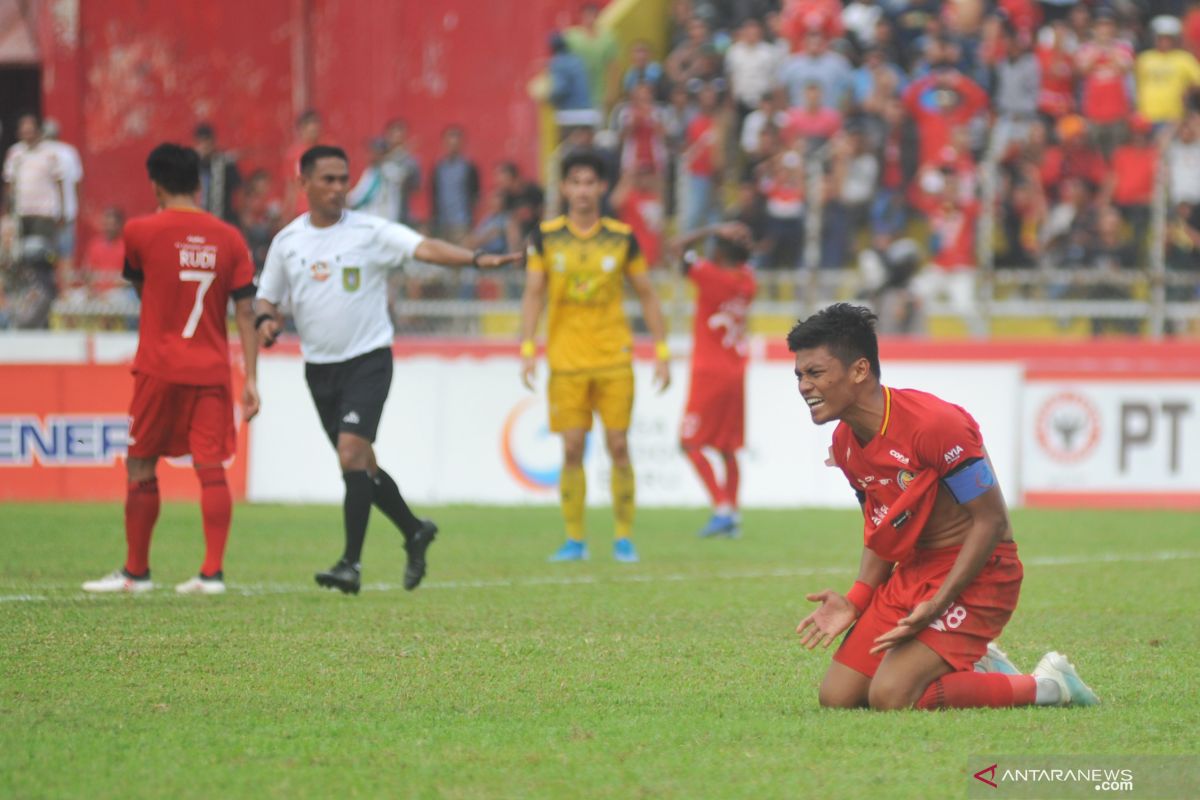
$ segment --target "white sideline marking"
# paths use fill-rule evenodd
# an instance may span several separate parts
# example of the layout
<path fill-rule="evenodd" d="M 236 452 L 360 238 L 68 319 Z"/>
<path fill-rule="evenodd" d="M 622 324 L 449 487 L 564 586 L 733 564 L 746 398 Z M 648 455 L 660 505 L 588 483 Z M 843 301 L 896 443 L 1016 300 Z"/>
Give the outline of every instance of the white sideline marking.
<path fill-rule="evenodd" d="M 752 571 L 706 573 L 637 574 L 625 576 L 600 577 L 591 575 L 537 576 L 523 578 L 435 581 L 422 583 L 422 590 L 510 588 L 551 585 L 556 586 L 725 580 L 755 580 L 769 578 L 790 578 L 854 573 L 853 566 L 840 567 L 802 567 Z M 1036 557 L 1023 560 L 1025 566 L 1036 567 L 1070 566 L 1113 563 L 1137 563 L 1200 559 L 1200 551 L 1160 551 L 1142 554 L 1102 553 L 1084 556 L 1054 556 Z M 226 594 L 248 596 L 320 592 L 320 588 L 309 584 L 270 583 L 231 585 Z M 0 602 L 36 602 L 54 599 L 80 599 L 77 597 L 22 594 L 0 596 Z M 403 590 L 402 584 L 378 582 L 363 585 L 363 591 L 386 592 Z M 175 592 L 153 591 L 138 597 L 175 597 Z M 73 585 L 42 586 L 37 588 L 71 590 Z M 83 595 L 89 599 L 99 598 L 104 595 Z"/>

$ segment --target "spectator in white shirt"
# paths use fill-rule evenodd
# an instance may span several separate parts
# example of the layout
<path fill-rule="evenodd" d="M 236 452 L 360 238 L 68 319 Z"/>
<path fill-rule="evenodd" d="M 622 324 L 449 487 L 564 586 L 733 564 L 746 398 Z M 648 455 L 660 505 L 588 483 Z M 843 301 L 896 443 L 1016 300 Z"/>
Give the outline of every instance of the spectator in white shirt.
<path fill-rule="evenodd" d="M 44 238 L 46 246 L 56 246 L 57 231 L 64 221 L 64 169 L 54 148 L 44 141 L 40 121 L 35 115 L 25 114 L 18 121 L 18 141 L 9 150 L 4 161 L 3 172 L 7 202 L 19 220 L 22 237 L 36 236 Z"/>
<path fill-rule="evenodd" d="M 725 56 L 725 69 L 730 82 L 732 96 L 736 102 L 739 121 L 744 119 L 749 113 L 758 107 L 763 97 L 770 91 L 779 63 L 779 55 L 777 49 L 765 41 L 761 22 L 752 18 L 745 21 L 738 30 L 737 39 L 729 48 Z"/>

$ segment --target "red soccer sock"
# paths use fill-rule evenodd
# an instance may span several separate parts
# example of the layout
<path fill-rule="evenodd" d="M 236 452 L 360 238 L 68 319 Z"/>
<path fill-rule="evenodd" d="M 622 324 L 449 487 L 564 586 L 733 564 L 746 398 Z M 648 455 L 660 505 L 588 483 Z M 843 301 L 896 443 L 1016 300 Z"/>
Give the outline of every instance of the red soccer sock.
<path fill-rule="evenodd" d="M 684 454 L 692 464 L 709 494 L 714 505 L 722 504 L 721 489 L 717 483 L 712 466 L 700 448 L 684 448 Z"/>
<path fill-rule="evenodd" d="M 203 576 L 212 577 L 222 570 L 224 551 L 228 537 L 232 513 L 232 500 L 222 467 L 201 467 L 196 469 L 201 485 L 201 505 L 206 551 L 205 559 L 200 571 Z"/>
<path fill-rule="evenodd" d="M 129 575 L 142 576 L 150 569 L 148 562 L 150 545 L 154 527 L 160 510 L 160 497 L 156 477 L 144 481 L 130 482 L 127 487 L 127 493 L 125 507 L 125 526 L 127 545 L 127 557 L 124 568 Z"/>
<path fill-rule="evenodd" d="M 725 484 L 723 488 L 723 497 L 721 501 L 736 510 L 738 506 L 738 498 L 740 475 L 736 452 L 728 451 L 721 451 L 725 469 Z"/>
<path fill-rule="evenodd" d="M 990 707 L 995 708 L 1029 705 L 1034 704 L 1036 693 L 1036 678 L 1030 675 L 1012 675 L 996 673 L 955 672 L 943 676 L 932 682 L 916 705 L 918 709 L 933 710 L 937 709 Z"/>

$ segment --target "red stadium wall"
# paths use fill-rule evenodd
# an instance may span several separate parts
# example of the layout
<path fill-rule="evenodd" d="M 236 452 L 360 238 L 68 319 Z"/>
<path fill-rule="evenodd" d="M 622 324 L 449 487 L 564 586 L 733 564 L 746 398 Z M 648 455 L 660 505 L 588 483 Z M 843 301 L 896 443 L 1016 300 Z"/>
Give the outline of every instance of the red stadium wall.
<path fill-rule="evenodd" d="M 548 32 L 574 20 L 583 0 L 527 0 L 519 4 L 454 0 L 426 3 L 409 0 L 258 0 L 253 3 L 215 0 L 205 3 L 151 3 L 139 0 L 40 3 L 40 41 L 43 57 L 44 112 L 63 123 L 63 139 L 79 146 L 84 162 L 83 205 L 86 224 L 107 205 L 119 205 L 132 214 L 150 210 L 152 203 L 142 168 L 147 151 L 161 140 L 189 141 L 193 125 L 204 118 L 215 123 L 222 146 L 236 149 L 245 169 L 268 168 L 282 181 L 282 154 L 291 141 L 293 122 L 299 111 L 310 106 L 324 113 L 326 140 L 344 145 L 352 156 L 354 173 L 363 165 L 367 142 L 393 116 L 408 119 L 423 169 L 427 173 L 438 153 L 440 132 L 448 123 L 462 123 L 468 134 L 468 149 L 488 178 L 493 164 L 511 158 L 533 175 L 537 148 L 536 108 L 526 93 L 526 83 L 543 66 Z"/>

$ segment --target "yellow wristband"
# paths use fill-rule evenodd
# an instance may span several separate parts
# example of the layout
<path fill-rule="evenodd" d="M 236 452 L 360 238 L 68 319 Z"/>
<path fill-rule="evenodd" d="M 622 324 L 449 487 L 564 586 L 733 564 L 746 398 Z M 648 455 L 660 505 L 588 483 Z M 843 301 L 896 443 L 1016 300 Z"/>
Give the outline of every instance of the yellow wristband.
<path fill-rule="evenodd" d="M 660 341 L 656 343 L 656 350 L 655 350 L 657 359 L 661 361 L 666 361 L 670 359 L 670 350 L 666 341 Z"/>
<path fill-rule="evenodd" d="M 520 355 L 524 358 L 529 358 L 536 355 L 536 346 L 533 340 L 525 340 L 521 342 L 520 349 Z"/>

